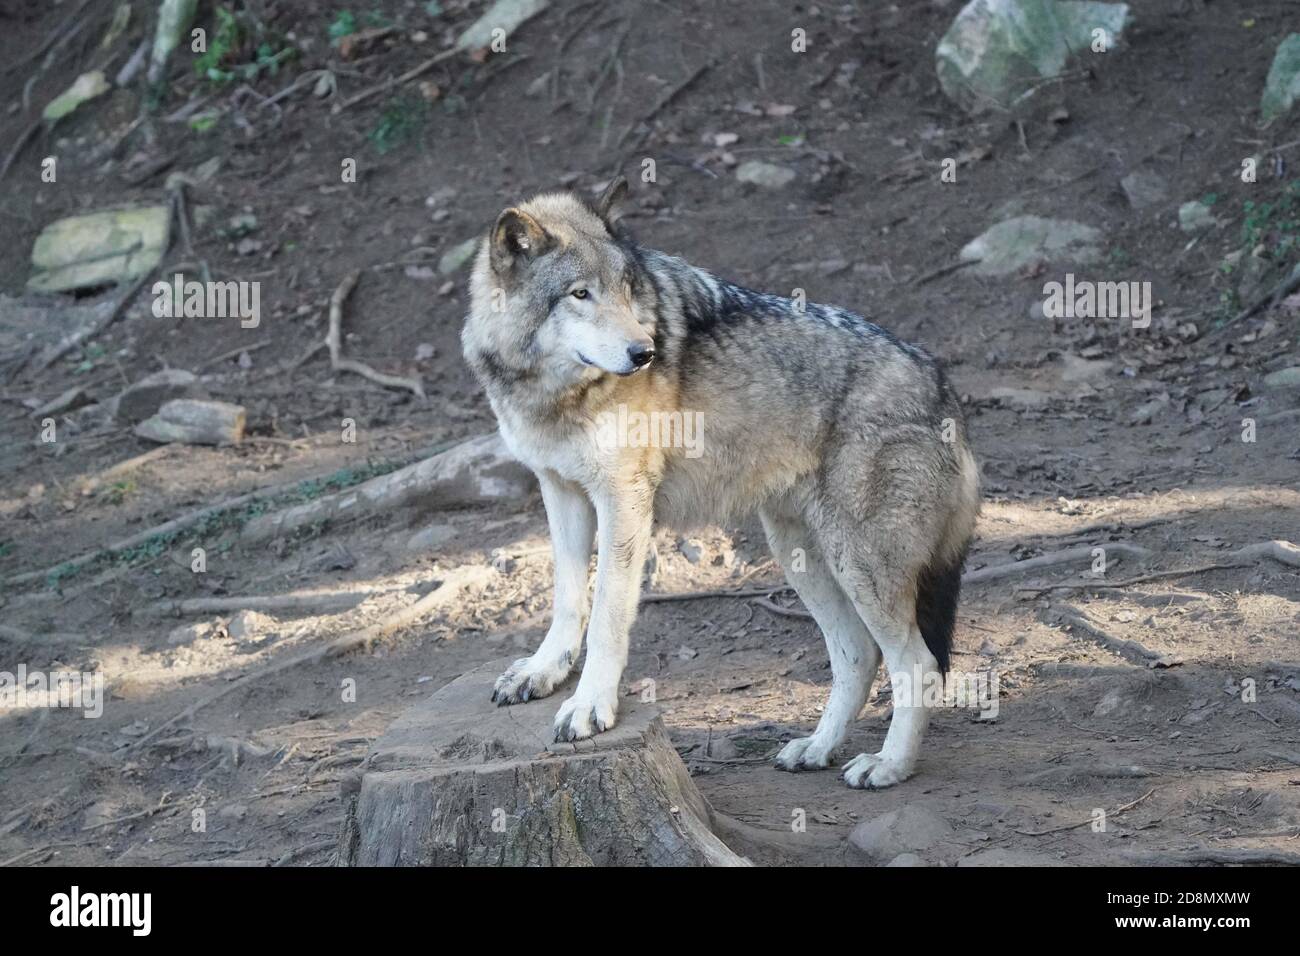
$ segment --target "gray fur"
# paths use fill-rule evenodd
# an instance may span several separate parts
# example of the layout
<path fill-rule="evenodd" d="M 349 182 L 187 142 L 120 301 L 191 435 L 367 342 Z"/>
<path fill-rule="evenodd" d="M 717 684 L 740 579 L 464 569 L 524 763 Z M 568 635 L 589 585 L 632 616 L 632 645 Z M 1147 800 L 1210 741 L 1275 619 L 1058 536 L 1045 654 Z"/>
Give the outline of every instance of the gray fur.
<path fill-rule="evenodd" d="M 748 290 L 618 235 L 610 221 L 620 190 L 616 182 L 597 205 L 566 194 L 545 195 L 504 213 L 477 258 L 463 343 L 466 358 L 488 395 L 509 446 L 542 479 L 554 538 L 592 508 L 609 553 L 600 555 L 586 666 L 558 732 L 569 740 L 611 725 L 651 520 L 679 528 L 761 514 L 778 559 L 827 636 L 835 680 L 830 704 L 814 736 L 793 741 L 777 761 L 785 770 L 826 766 L 865 698 L 881 651 L 896 683 L 910 667 L 927 673 L 945 668 L 960 569 L 980 505 L 977 473 L 957 398 L 934 358 L 850 311 Z M 557 579 L 557 622 L 538 653 L 519 662 L 497 684 L 502 703 L 548 694 L 568 673 L 588 608 L 575 583 L 566 584 L 562 610 Z M 703 453 L 693 457 L 678 447 L 606 447 L 593 439 L 593 426 L 620 406 L 634 411 L 699 414 Z M 901 708 L 881 753 L 851 760 L 844 775 L 853 786 L 887 786 L 911 774 L 927 714 Z M 652 339 L 655 357 L 647 369 L 634 371 L 619 350 Z M 575 580 L 582 547 L 557 543 L 557 568 Z"/>

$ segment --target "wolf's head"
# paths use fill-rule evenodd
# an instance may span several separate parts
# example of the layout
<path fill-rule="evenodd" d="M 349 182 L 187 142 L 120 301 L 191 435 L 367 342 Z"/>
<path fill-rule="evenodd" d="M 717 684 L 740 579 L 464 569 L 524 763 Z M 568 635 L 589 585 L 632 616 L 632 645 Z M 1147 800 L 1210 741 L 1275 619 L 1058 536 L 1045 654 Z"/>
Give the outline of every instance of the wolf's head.
<path fill-rule="evenodd" d="M 501 212 L 477 257 L 471 281 L 471 308 L 462 338 L 466 357 L 481 378 L 519 381 L 537 376 L 562 384 L 609 373 L 629 376 L 650 364 L 654 357 L 654 297 L 634 246 L 615 235 L 612 227 L 616 207 L 627 191 L 627 181 L 619 176 L 594 204 L 569 193 L 543 194 L 519 206 Z"/>

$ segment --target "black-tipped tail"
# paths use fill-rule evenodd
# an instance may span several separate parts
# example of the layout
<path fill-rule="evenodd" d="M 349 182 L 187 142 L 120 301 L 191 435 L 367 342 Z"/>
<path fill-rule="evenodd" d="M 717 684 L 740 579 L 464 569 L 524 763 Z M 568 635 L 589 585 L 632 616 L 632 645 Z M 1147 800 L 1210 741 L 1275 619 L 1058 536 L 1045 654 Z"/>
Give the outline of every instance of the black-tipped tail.
<path fill-rule="evenodd" d="M 938 663 L 940 672 L 946 674 L 949 669 L 956 614 L 967 547 L 963 547 L 956 559 L 945 565 L 931 564 L 919 576 L 916 612 L 916 620 L 927 647 Z"/>

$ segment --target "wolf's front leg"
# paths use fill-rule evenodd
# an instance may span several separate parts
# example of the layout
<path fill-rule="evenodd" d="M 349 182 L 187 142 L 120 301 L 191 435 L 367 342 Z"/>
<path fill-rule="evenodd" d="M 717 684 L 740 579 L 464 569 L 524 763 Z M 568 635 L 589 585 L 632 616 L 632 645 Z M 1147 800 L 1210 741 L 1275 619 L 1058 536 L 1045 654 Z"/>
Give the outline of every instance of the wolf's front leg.
<path fill-rule="evenodd" d="M 630 630 L 637 612 L 642 574 L 651 535 L 653 489 L 639 486 L 618 488 L 617 493 L 596 498 L 599 550 L 594 601 L 587 636 L 587 656 L 575 693 L 561 705 L 555 719 L 555 739 L 568 741 L 586 738 L 614 726 L 618 702 L 618 685 L 627 661 Z"/>
<path fill-rule="evenodd" d="M 568 675 L 580 652 L 588 607 L 588 569 L 596 523 L 595 511 L 582 488 L 550 473 L 539 473 L 539 482 L 548 519 L 554 558 L 554 596 L 552 622 L 543 642 L 532 656 L 518 660 L 496 681 L 492 699 L 500 705 L 519 703 L 549 695 Z"/>

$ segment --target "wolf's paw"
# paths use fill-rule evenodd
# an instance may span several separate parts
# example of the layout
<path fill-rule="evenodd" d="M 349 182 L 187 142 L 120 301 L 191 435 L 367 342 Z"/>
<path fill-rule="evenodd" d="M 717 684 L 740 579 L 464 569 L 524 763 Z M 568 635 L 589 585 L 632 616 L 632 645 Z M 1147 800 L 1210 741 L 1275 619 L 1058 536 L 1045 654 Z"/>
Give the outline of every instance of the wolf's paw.
<path fill-rule="evenodd" d="M 616 697 L 615 693 L 603 694 L 592 694 L 579 687 L 575 694 L 561 705 L 554 721 L 554 739 L 558 742 L 585 739 L 612 728 L 616 720 Z"/>
<path fill-rule="evenodd" d="M 825 769 L 829 764 L 835 748 L 813 736 L 794 739 L 787 743 L 775 758 L 774 763 L 777 769 L 793 772 L 804 770 L 816 770 Z"/>
<path fill-rule="evenodd" d="M 535 656 L 517 660 L 496 680 L 491 700 L 501 706 L 522 703 L 547 696 L 567 677 L 569 669 L 568 661 L 538 662 Z"/>
<path fill-rule="evenodd" d="M 885 758 L 880 754 L 861 753 L 844 765 L 843 778 L 850 787 L 860 789 L 882 789 L 899 783 L 911 776 L 911 770 L 903 766 L 896 761 Z"/>

